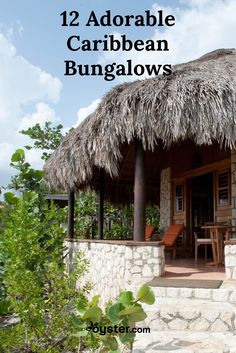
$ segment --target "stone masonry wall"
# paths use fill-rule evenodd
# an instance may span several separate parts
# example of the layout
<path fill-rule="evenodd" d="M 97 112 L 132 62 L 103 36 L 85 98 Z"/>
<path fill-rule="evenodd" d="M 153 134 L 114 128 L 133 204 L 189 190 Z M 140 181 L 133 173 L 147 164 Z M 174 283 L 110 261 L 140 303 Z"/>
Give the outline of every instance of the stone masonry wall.
<path fill-rule="evenodd" d="M 234 149 L 231 153 L 231 186 L 232 210 L 232 225 L 236 226 L 236 152 Z"/>
<path fill-rule="evenodd" d="M 161 231 L 165 231 L 169 226 L 171 221 L 171 181 L 170 183 L 171 170 L 170 168 L 166 168 L 161 171 L 160 192 L 160 227 Z"/>
<path fill-rule="evenodd" d="M 83 251 L 89 261 L 89 269 L 85 276 L 84 280 L 92 283 L 93 287 L 91 295 L 97 294 L 101 295 L 102 304 L 103 304 L 110 299 L 114 299 L 120 291 L 129 288 L 130 285 L 141 284 L 150 280 L 155 276 L 160 276 L 164 275 L 164 246 L 161 242 L 150 245 L 129 245 L 122 245 L 122 242 L 108 242 L 102 241 L 98 242 L 86 241 L 79 241 L 75 242 L 66 242 L 66 246 L 69 248 L 69 255 L 67 258 L 67 263 L 70 267 L 74 257 L 79 250 Z M 144 244 L 142 243 L 135 243 L 138 244 Z"/>
<path fill-rule="evenodd" d="M 236 242 L 235 240 L 235 244 L 226 244 L 225 247 L 224 251 L 225 253 L 225 264 L 226 278 L 229 280 L 236 280 Z"/>
<path fill-rule="evenodd" d="M 232 240 L 234 241 L 229 241 L 227 245 L 227 242 L 224 249 L 225 255 L 225 264 L 226 278 L 229 280 L 236 280 L 236 241 Z M 232 214 L 232 225 L 236 227 L 236 151 L 232 149 L 231 154 L 231 194 Z"/>

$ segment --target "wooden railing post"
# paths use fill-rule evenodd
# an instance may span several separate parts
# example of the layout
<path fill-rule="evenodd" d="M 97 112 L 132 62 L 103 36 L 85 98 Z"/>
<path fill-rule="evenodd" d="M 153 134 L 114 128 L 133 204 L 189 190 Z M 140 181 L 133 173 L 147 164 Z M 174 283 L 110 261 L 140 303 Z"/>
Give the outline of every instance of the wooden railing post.
<path fill-rule="evenodd" d="M 105 172 L 101 171 L 99 183 L 99 202 L 98 219 L 98 239 L 103 239 L 104 223 L 104 190 L 105 192 L 104 183 L 104 173 Z"/>
<path fill-rule="evenodd" d="M 70 191 L 68 195 L 68 218 L 67 235 L 68 239 L 73 239 L 74 237 L 74 211 L 75 199 L 75 195 L 74 191 Z"/>

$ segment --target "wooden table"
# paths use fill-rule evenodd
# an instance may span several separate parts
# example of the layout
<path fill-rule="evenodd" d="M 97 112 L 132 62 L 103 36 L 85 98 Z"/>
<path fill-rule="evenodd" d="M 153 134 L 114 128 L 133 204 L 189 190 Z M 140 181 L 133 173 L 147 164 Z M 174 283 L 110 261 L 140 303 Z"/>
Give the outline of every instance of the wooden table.
<path fill-rule="evenodd" d="M 216 225 L 212 224 L 214 225 L 210 225 L 202 226 L 201 228 L 209 231 L 212 242 L 213 257 L 214 263 L 215 264 L 219 265 L 224 263 L 223 242 L 223 238 L 225 235 L 225 240 L 229 240 L 230 234 L 230 230 L 231 230 L 236 227 L 225 225 Z"/>

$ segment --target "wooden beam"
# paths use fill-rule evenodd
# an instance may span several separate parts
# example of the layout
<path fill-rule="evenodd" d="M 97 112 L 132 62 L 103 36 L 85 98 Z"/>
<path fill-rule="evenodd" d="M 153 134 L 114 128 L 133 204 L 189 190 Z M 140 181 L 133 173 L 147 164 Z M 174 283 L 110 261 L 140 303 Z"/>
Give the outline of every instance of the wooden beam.
<path fill-rule="evenodd" d="M 223 160 L 222 160 L 208 164 L 198 168 L 191 169 L 185 172 L 183 172 L 177 175 L 173 175 L 171 178 L 171 181 L 176 181 L 180 180 L 184 178 L 188 178 L 193 177 L 200 176 L 207 173 L 212 172 L 215 170 L 221 169 L 225 168 L 226 169 L 230 168 L 230 158 L 228 158 Z"/>
<path fill-rule="evenodd" d="M 134 229 L 133 240 L 138 241 L 145 241 L 145 224 L 146 196 L 146 182 L 145 171 L 144 152 L 142 144 L 140 141 L 135 141 L 135 164 L 134 187 Z"/>
<path fill-rule="evenodd" d="M 68 195 L 68 220 L 67 235 L 68 239 L 73 239 L 74 237 L 74 211 L 75 199 L 75 195 L 74 191 L 70 191 Z"/>
<path fill-rule="evenodd" d="M 99 186 L 99 202 L 98 219 L 98 239 L 103 239 L 104 223 L 104 189 L 105 191 L 104 184 L 104 172 L 102 171 L 100 175 Z"/>

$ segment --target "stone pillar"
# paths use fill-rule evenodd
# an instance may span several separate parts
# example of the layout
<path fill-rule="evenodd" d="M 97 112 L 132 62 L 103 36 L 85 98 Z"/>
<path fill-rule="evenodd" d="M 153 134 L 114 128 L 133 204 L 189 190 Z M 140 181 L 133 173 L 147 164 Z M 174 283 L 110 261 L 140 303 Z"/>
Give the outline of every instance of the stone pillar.
<path fill-rule="evenodd" d="M 165 231 L 169 226 L 171 221 L 171 181 L 170 183 L 171 168 L 166 168 L 161 171 L 160 190 L 160 229 L 161 231 Z"/>
<path fill-rule="evenodd" d="M 236 151 L 234 150 L 232 150 L 231 155 L 231 192 L 232 216 L 232 225 L 236 226 Z"/>
<path fill-rule="evenodd" d="M 225 268 L 226 276 L 227 280 L 236 280 L 236 240 L 228 240 L 230 241 L 226 241 L 224 250 L 225 256 Z"/>

